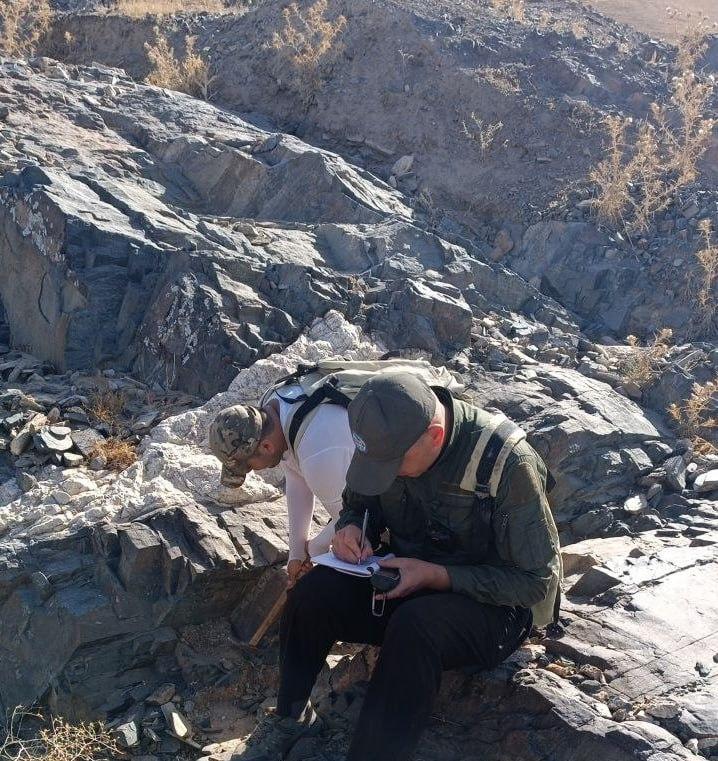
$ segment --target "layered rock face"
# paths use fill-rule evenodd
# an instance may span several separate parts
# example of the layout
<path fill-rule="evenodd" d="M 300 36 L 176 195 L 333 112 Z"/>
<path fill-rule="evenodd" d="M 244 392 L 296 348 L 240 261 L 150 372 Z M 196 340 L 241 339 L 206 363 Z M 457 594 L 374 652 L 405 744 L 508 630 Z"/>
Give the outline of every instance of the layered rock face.
<path fill-rule="evenodd" d="M 488 675 L 448 674 L 438 706 L 445 728 L 431 726 L 426 758 L 594 759 L 664 761 L 716 755 L 716 605 L 710 590 L 718 565 L 718 459 L 673 436 L 664 415 L 669 402 L 685 401 L 693 383 L 712 379 L 718 360 L 714 343 L 673 348 L 644 387 L 624 378 L 626 347 L 595 343 L 587 337 L 684 320 L 685 314 L 656 288 L 633 288 L 640 266 L 613 267 L 624 255 L 598 256 L 607 244 L 591 224 L 574 218 L 472 233 L 418 201 L 422 183 L 453 149 L 448 143 L 426 163 L 362 136 L 356 155 L 392 158 L 388 183 L 334 154 L 185 95 L 137 84 L 118 68 L 67 65 L 41 58 L 0 62 L 1 119 L 0 175 L 0 412 L 0 712 L 39 701 L 74 719 L 109 718 L 138 755 L 179 756 L 173 704 L 196 716 L 195 741 L 212 737 L 212 706 L 230 686 L 246 720 L 275 692 L 274 650 L 249 653 L 236 643 L 248 639 L 285 586 L 287 518 L 280 473 L 252 474 L 240 491 L 219 486 L 219 464 L 206 447 L 206 432 L 215 413 L 228 404 L 257 401 L 268 384 L 297 367 L 326 357 L 375 358 L 389 351 L 428 356 L 459 373 L 475 403 L 504 412 L 524 427 L 557 481 L 551 497 L 561 535 L 568 579 L 561 629 L 537 637 L 503 667 Z M 19 454 L 13 443 L 36 414 L 60 419 L 62 430 L 88 427 L 77 370 L 114 369 L 139 376 L 138 404 L 174 388 L 209 400 L 161 420 L 139 444 L 139 460 L 118 475 L 41 452 L 46 425 L 31 433 L 38 457 Z M 407 58 L 400 92 L 386 91 L 389 104 L 418 88 L 418 70 L 463 56 L 485 69 L 511 37 L 508 24 L 485 50 L 464 42 L 465 19 L 423 17 L 413 5 L 333 3 L 333 12 L 369 14 L 376 34 L 382 20 L 410 26 L 422 60 Z M 365 651 L 333 656 L 316 698 L 334 724 L 302 757 L 341 747 L 357 710 L 373 656 Z M 562 52 L 547 65 L 554 86 L 612 101 L 610 71 L 594 82 L 589 49 L 578 63 Z M 447 197 L 477 180 L 475 161 L 458 170 L 446 165 L 437 180 Z M 247 29 L 266 29 L 278 19 L 276 2 L 250 16 Z M 521 152 L 496 177 L 531 179 Z M 337 132 L 347 131 L 339 102 L 326 116 Z M 231 49 L 225 72 L 253 70 L 257 61 L 238 63 Z M 547 109 L 541 122 L 547 130 L 570 111 Z M 543 176 L 534 194 L 545 200 L 557 179 Z M 220 760 L 234 751 L 216 746 L 203 755 Z M 658 88 L 657 78 L 640 67 L 636 78 Z M 370 63 L 355 60 L 354 78 L 360 81 Z M 585 269 L 573 273 L 571 256 L 584 254 Z M 448 48 L 422 48 L 427 35 Z M 67 388 L 57 400 L 54 370 Z M 200 637 L 215 625 L 214 648 Z M 257 686 L 247 674 L 258 671 L 267 682 Z"/>

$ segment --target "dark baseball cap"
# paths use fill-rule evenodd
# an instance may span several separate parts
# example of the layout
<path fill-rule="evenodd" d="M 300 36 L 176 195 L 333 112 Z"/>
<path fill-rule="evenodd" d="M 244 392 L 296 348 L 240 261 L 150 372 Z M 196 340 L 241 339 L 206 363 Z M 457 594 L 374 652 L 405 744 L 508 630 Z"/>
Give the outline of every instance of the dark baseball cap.
<path fill-rule="evenodd" d="M 353 491 L 370 496 L 383 494 L 396 478 L 405 454 L 429 427 L 436 410 L 437 397 L 423 379 L 410 373 L 393 373 L 385 375 L 378 375 L 366 382 L 348 408 L 349 423 L 355 447 L 355 451 L 346 475 L 346 483 Z"/>

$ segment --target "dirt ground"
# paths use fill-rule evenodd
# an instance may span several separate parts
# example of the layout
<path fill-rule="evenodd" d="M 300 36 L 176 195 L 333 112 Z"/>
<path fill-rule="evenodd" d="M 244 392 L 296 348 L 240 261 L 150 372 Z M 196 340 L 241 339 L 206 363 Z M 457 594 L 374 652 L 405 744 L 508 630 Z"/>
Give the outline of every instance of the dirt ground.
<path fill-rule="evenodd" d="M 592 0 L 585 4 L 621 22 L 630 24 L 639 30 L 654 37 L 675 41 L 692 20 L 701 14 L 713 22 L 718 23 L 718 0 L 678 0 L 670 3 L 665 0 Z M 669 7 L 678 13 L 666 12 Z"/>

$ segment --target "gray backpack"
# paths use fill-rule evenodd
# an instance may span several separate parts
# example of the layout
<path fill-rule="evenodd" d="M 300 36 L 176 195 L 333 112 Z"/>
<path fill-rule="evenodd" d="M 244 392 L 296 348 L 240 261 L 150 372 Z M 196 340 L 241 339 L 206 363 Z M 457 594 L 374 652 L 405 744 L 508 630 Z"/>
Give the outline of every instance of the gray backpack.
<path fill-rule="evenodd" d="M 286 438 L 290 450 L 295 451 L 316 409 L 322 404 L 329 403 L 347 407 L 367 380 L 379 374 L 410 373 L 421 377 L 429 385 L 442 387 L 454 393 L 461 393 L 465 387 L 444 367 L 436 367 L 424 360 L 401 359 L 363 360 L 351 360 L 334 359 L 320 361 L 314 365 L 299 365 L 294 372 L 280 379 L 263 394 L 260 406 L 264 406 L 271 396 L 276 395 L 283 401 L 292 405 L 287 421 L 288 425 Z"/>

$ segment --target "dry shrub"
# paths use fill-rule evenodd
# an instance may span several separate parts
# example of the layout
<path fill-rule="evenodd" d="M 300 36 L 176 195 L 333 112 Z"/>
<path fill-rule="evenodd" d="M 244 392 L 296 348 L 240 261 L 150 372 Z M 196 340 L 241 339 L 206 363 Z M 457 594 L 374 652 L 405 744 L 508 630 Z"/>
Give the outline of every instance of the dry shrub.
<path fill-rule="evenodd" d="M 121 392 L 112 390 L 107 387 L 100 387 L 90 398 L 90 402 L 88 410 L 95 420 L 115 428 L 118 423 L 127 401 L 125 397 Z"/>
<path fill-rule="evenodd" d="M 669 408 L 669 413 L 677 425 L 681 435 L 691 440 L 695 451 L 699 454 L 718 454 L 718 446 L 716 446 L 714 432 L 718 425 L 718 379 L 702 384 L 694 384 L 690 398 L 680 405 L 674 403 Z"/>
<path fill-rule="evenodd" d="M 634 125 L 631 119 L 614 116 L 606 118 L 608 141 L 605 158 L 591 170 L 589 177 L 598 189 L 594 207 L 599 217 L 613 226 L 621 226 L 628 232 L 646 230 L 656 213 L 670 205 L 681 188 L 695 181 L 698 175 L 697 162 L 708 147 L 716 121 L 707 115 L 715 84 L 711 77 L 702 78 L 695 74 L 699 58 L 706 50 L 707 27 L 701 22 L 686 35 L 679 46 L 676 63 L 676 74 L 670 82 L 670 97 L 668 105 L 651 104 L 650 116 Z"/>
<path fill-rule="evenodd" d="M 483 120 L 476 116 L 475 112 L 471 112 L 468 125 L 466 120 L 462 120 L 462 131 L 464 135 L 478 144 L 482 155 L 484 155 L 486 151 L 493 143 L 496 136 L 503 126 L 502 121 L 492 124 L 483 122 Z"/>
<path fill-rule="evenodd" d="M 282 31 L 273 35 L 272 47 L 286 57 L 291 67 L 292 86 L 300 95 L 305 102 L 310 102 L 320 83 L 323 71 L 334 61 L 341 50 L 341 45 L 338 40 L 346 27 L 347 21 L 343 14 L 329 20 L 325 16 L 328 4 L 327 0 L 317 0 L 303 13 L 295 1 L 283 10 L 284 25 Z"/>
<path fill-rule="evenodd" d="M 223 13 L 229 11 L 222 0 L 116 0 L 111 9 L 112 12 L 135 18 L 142 18 L 149 15 L 156 16 L 173 15 L 181 13 L 201 12 L 216 13 Z"/>
<path fill-rule="evenodd" d="M 661 362 L 670 351 L 673 332 L 670 328 L 662 328 L 654 337 L 652 342 L 647 347 L 640 347 L 636 336 L 630 335 L 626 339 L 632 349 L 623 360 L 620 366 L 620 370 L 626 381 L 633 383 L 642 388 L 648 385 L 660 371 Z"/>
<path fill-rule="evenodd" d="M 53 13 L 48 0 L 0 0 L 0 53 L 12 57 L 19 57 L 32 55 L 41 39 L 48 33 L 53 17 Z"/>
<path fill-rule="evenodd" d="M 21 708 L 16 708 L 7 723 L 5 730 L 6 737 L 0 748 L 0 758 L 15 761 L 103 761 L 120 757 L 120 750 L 106 728 L 100 723 L 70 725 L 63 718 L 52 717 L 46 726 L 27 738 L 22 730 L 23 720 L 30 719 L 43 722 L 43 717 L 39 714 L 33 714 Z"/>
<path fill-rule="evenodd" d="M 478 70 L 482 80 L 506 96 L 511 96 L 521 91 L 520 80 L 511 70 L 488 67 L 483 67 Z"/>
<path fill-rule="evenodd" d="M 134 444 L 116 437 L 112 437 L 100 442 L 93 447 L 90 457 L 100 457 L 105 459 L 107 468 L 119 472 L 123 471 L 137 461 L 137 457 L 136 448 Z"/>
<path fill-rule="evenodd" d="M 508 17 L 520 22 L 525 21 L 525 0 L 491 0 L 491 5 L 497 10 Z"/>
<path fill-rule="evenodd" d="M 210 73 L 209 64 L 195 51 L 196 37 L 187 37 L 185 41 L 186 52 L 184 59 L 179 60 L 176 56 L 166 37 L 155 28 L 155 44 L 145 43 L 145 49 L 152 68 L 145 81 L 150 84 L 157 86 L 180 91 L 208 101 L 212 98 L 211 87 L 215 78 Z"/>
<path fill-rule="evenodd" d="M 703 245 L 695 254 L 698 273 L 693 277 L 692 289 L 695 293 L 697 304 L 695 329 L 698 334 L 710 329 L 714 324 L 718 315 L 718 245 L 712 244 L 712 228 L 710 220 L 705 219 L 700 222 L 699 227 L 703 240 Z"/>

